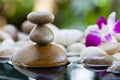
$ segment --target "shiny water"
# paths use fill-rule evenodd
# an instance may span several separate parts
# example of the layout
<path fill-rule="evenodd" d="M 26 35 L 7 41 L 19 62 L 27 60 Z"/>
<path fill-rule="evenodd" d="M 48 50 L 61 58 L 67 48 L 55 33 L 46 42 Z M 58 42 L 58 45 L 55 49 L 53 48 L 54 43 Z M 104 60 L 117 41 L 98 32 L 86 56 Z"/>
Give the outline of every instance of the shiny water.
<path fill-rule="evenodd" d="M 86 68 L 83 67 L 83 65 L 74 63 L 72 63 L 66 66 L 62 66 L 51 68 L 27 68 L 18 66 L 14 66 L 10 64 L 6 63 L 0 63 L 0 80 L 120 80 L 120 75 L 118 74 L 116 75 L 111 73 L 107 73 L 104 68 L 104 70 L 97 70 Z"/>

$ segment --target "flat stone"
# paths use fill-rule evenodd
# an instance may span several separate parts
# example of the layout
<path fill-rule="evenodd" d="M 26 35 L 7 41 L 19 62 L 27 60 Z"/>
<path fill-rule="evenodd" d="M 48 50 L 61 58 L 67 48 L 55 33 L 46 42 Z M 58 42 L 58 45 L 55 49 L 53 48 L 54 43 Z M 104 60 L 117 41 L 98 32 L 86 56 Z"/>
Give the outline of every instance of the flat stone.
<path fill-rule="evenodd" d="M 35 11 L 37 12 L 32 12 L 28 14 L 27 19 L 31 22 L 38 25 L 44 25 L 42 24 L 52 23 L 54 19 L 54 15 L 50 13 L 43 11 Z"/>

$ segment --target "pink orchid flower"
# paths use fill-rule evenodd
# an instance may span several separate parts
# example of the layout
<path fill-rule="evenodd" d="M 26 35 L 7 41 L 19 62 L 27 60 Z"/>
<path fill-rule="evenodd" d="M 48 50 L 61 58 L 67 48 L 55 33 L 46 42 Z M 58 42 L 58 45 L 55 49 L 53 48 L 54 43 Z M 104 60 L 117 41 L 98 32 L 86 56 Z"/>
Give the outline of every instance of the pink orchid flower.
<path fill-rule="evenodd" d="M 96 23 L 96 25 L 92 26 L 90 26 L 90 28 L 87 35 L 86 34 L 86 39 L 85 44 L 87 47 L 90 46 L 97 46 L 101 44 L 103 42 L 110 42 L 116 39 L 114 38 L 113 33 L 116 34 L 120 33 L 120 20 L 118 20 L 115 22 L 116 13 L 114 12 L 112 12 L 108 17 L 108 19 L 107 19 L 103 16 L 99 17 Z"/>

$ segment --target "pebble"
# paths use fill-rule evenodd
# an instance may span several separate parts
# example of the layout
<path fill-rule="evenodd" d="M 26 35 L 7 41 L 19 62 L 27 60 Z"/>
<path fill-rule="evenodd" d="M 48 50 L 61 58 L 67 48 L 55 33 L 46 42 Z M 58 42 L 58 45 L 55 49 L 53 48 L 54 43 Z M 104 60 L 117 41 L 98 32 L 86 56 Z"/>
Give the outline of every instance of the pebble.
<path fill-rule="evenodd" d="M 3 30 L 9 34 L 10 34 L 14 41 L 17 41 L 18 39 L 18 30 L 15 26 L 11 24 L 8 24 L 4 26 Z"/>
<path fill-rule="evenodd" d="M 6 39 L 12 39 L 11 35 L 6 32 L 2 30 L 0 30 L 0 41 L 2 41 Z"/>
<path fill-rule="evenodd" d="M 80 52 L 66 52 L 67 56 L 80 56 Z"/>
<path fill-rule="evenodd" d="M 115 43 L 117 42 L 112 43 L 114 42 L 110 42 L 108 43 L 103 43 L 100 45 L 98 47 L 105 51 L 107 54 L 112 55 L 116 53 L 120 52 L 120 48 L 118 47 L 120 47 L 120 43 Z"/>
<path fill-rule="evenodd" d="M 107 53 L 103 50 L 97 47 L 88 47 L 84 49 L 83 49 L 80 54 L 80 59 L 82 59 L 87 56 L 90 55 L 88 56 L 92 56 L 95 55 L 93 56 L 97 55 L 99 56 L 100 55 L 107 55 Z"/>
<path fill-rule="evenodd" d="M 57 31 L 55 35 L 54 42 L 60 44 L 64 46 L 67 46 L 73 43 L 80 41 L 80 39 L 81 39 L 83 35 L 82 31 L 78 30 L 72 30 L 65 29 Z"/>
<path fill-rule="evenodd" d="M 120 53 L 116 53 L 112 55 L 112 56 L 118 60 L 120 60 Z"/>
<path fill-rule="evenodd" d="M 19 40 L 18 41 L 23 39 L 27 37 L 28 35 L 22 32 L 19 32 L 18 35 Z"/>
<path fill-rule="evenodd" d="M 17 47 L 1 47 L 0 50 L 0 56 L 4 56 L 2 57 L 9 55 L 11 55 L 16 51 L 20 49 Z"/>
<path fill-rule="evenodd" d="M 27 19 L 31 22 L 38 25 L 44 25 L 42 24 L 52 23 L 54 19 L 54 15 L 53 15 L 50 13 L 43 11 L 34 11 L 36 12 L 32 12 L 28 14 Z"/>
<path fill-rule="evenodd" d="M 35 26 L 36 25 L 28 21 L 26 21 L 22 23 L 22 31 L 26 33 L 27 34 L 29 34 L 31 31 Z"/>
<path fill-rule="evenodd" d="M 80 41 L 80 43 L 85 44 L 85 37 L 84 35 Z"/>
<path fill-rule="evenodd" d="M 69 45 L 68 44 L 67 49 L 68 51 L 77 52 L 81 52 L 85 47 L 85 45 L 81 43 L 74 43 Z"/>
<path fill-rule="evenodd" d="M 39 45 L 46 45 L 53 41 L 54 37 L 53 32 L 52 33 L 51 29 L 44 25 L 43 27 L 37 27 L 33 28 L 30 34 L 30 39 L 34 42 L 35 42 Z"/>
<path fill-rule="evenodd" d="M 5 47 L 14 47 L 15 42 L 14 41 L 13 39 L 6 39 L 3 41 L 2 42 L 0 46 L 0 48 Z"/>
<path fill-rule="evenodd" d="M 120 61 L 114 61 L 112 65 L 107 69 L 107 72 L 111 72 L 117 74 L 119 74 L 120 72 Z M 119 79 L 118 78 L 118 80 L 119 80 Z"/>
<path fill-rule="evenodd" d="M 50 23 L 44 25 L 48 26 L 53 32 L 55 36 L 56 32 L 60 30 L 58 27 Z"/>
<path fill-rule="evenodd" d="M 80 57 L 68 57 L 68 61 L 74 63 L 79 63 L 80 61 Z"/>

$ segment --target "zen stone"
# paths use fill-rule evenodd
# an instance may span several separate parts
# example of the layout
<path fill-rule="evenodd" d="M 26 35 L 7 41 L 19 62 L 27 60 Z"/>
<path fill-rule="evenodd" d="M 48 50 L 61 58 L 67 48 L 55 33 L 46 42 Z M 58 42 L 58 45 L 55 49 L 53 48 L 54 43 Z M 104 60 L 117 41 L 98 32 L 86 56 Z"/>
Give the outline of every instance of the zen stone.
<path fill-rule="evenodd" d="M 62 45 L 67 46 L 73 43 L 80 41 L 83 36 L 83 32 L 79 30 L 71 30 L 66 29 L 62 30 L 56 31 L 54 42 Z"/>
<path fill-rule="evenodd" d="M 42 27 L 37 27 L 33 28 L 30 34 L 30 39 L 34 42 L 35 42 L 39 45 L 46 45 L 53 41 L 54 37 L 52 30 L 46 26 Z"/>
<path fill-rule="evenodd" d="M 16 41 L 18 40 L 18 30 L 15 26 L 11 24 L 8 24 L 4 26 L 3 30 L 9 34 L 15 42 Z"/>
<path fill-rule="evenodd" d="M 68 51 L 79 52 L 80 52 L 85 48 L 86 48 L 84 44 L 80 43 L 75 43 L 68 45 L 67 48 Z"/>
<path fill-rule="evenodd" d="M 22 31 L 26 33 L 27 34 L 29 34 L 31 31 L 36 25 L 28 21 L 26 21 L 22 23 Z"/>
<path fill-rule="evenodd" d="M 52 23 L 54 19 L 54 15 L 50 14 L 52 13 L 45 12 L 41 11 L 43 12 L 38 11 L 36 12 L 32 12 L 28 14 L 27 19 L 31 22 L 38 25 L 44 25 L 42 24 Z"/>

